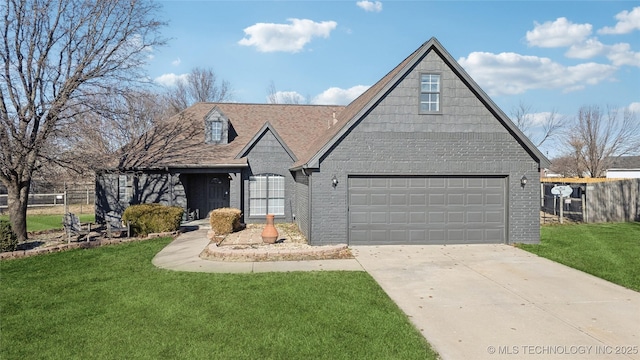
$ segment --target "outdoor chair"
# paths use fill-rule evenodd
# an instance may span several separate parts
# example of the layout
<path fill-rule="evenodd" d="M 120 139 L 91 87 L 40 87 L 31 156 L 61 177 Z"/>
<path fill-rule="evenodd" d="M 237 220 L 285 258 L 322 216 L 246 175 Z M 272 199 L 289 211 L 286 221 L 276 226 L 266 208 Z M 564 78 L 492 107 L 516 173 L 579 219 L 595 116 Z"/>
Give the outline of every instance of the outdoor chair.
<path fill-rule="evenodd" d="M 126 223 L 122 220 L 121 216 L 116 213 L 110 212 L 105 217 L 106 222 L 107 236 L 110 238 L 114 237 L 114 234 L 117 234 L 117 237 L 121 237 L 125 233 L 127 238 L 130 237 L 130 222 L 127 221 Z"/>
<path fill-rule="evenodd" d="M 91 223 L 81 223 L 78 216 L 72 213 L 65 213 L 63 220 L 63 226 L 68 238 L 68 242 L 72 242 L 71 241 L 72 236 L 76 236 L 78 241 L 84 237 L 85 237 L 87 242 L 90 241 Z M 86 226 L 86 229 L 83 229 L 83 226 Z"/>

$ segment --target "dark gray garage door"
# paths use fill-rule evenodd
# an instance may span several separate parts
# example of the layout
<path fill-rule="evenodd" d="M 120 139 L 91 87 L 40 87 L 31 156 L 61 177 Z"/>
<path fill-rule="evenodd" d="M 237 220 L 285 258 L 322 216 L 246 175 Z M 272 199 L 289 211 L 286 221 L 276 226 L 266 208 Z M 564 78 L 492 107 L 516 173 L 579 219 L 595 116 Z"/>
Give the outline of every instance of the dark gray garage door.
<path fill-rule="evenodd" d="M 505 178 L 482 177 L 349 177 L 349 245 L 386 244 L 452 244 L 475 243 L 505 243 Z"/>

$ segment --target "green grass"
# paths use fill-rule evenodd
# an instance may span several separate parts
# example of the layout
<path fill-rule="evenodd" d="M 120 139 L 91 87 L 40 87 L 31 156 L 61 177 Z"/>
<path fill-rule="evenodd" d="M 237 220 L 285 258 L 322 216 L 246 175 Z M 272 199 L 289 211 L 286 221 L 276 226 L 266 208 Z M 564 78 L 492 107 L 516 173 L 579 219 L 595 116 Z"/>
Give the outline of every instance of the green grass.
<path fill-rule="evenodd" d="M 541 243 L 536 245 L 522 244 L 517 246 L 536 254 L 634 290 L 640 291 L 640 223 L 633 223 L 576 224 L 568 225 L 550 225 L 541 227 Z"/>
<path fill-rule="evenodd" d="M 27 231 L 29 232 L 49 230 L 62 229 L 63 227 L 62 223 L 63 215 L 59 214 L 54 215 L 27 215 Z M 79 218 L 81 222 L 95 222 L 95 214 L 80 214 Z M 0 219 L 9 219 L 8 215 L 1 215 Z"/>
<path fill-rule="evenodd" d="M 422 336 L 366 272 L 313 272 L 234 274 L 188 273 L 157 269 L 150 262 L 154 255 L 168 243 L 168 238 L 85 250 L 78 250 L 0 262 L 0 358 L 6 359 L 295 359 L 432 359 L 436 357 Z"/>

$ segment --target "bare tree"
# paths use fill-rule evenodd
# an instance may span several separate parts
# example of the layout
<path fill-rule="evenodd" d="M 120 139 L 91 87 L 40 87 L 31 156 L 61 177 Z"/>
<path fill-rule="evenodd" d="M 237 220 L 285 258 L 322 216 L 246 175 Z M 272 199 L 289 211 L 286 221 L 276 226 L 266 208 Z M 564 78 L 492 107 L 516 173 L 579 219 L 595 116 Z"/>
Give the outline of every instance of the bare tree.
<path fill-rule="evenodd" d="M 640 153 L 640 122 L 637 121 L 635 113 L 627 109 L 620 116 L 618 108 L 608 107 L 606 113 L 602 112 L 599 106 L 591 106 L 584 106 L 580 108 L 574 124 L 569 135 L 569 149 L 579 168 L 583 168 L 592 177 L 603 177 L 607 168 L 615 157 Z"/>
<path fill-rule="evenodd" d="M 559 115 L 554 108 L 549 112 L 540 114 L 540 117 L 533 114 L 531 106 L 521 102 L 519 105 L 512 110 L 512 117 L 518 128 L 538 147 L 542 146 L 546 142 L 558 136 L 565 127 L 566 121 L 565 117 Z"/>
<path fill-rule="evenodd" d="M 267 102 L 270 104 L 302 104 L 306 99 L 297 92 L 289 91 L 277 91 L 275 84 L 272 80 L 267 90 Z"/>
<path fill-rule="evenodd" d="M 186 79 L 180 80 L 171 88 L 167 92 L 166 96 L 171 108 L 172 113 L 176 114 L 191 105 L 198 102 L 222 102 L 232 100 L 232 91 L 229 82 L 224 80 L 219 83 L 216 75 L 213 70 L 209 68 L 205 69 L 196 67 L 187 75 Z"/>
<path fill-rule="evenodd" d="M 0 179 L 8 190 L 9 213 L 13 229 L 21 241 L 26 240 L 26 213 L 28 196 L 33 174 L 36 169 L 47 164 L 46 149 L 56 145 L 56 138 L 63 129 L 72 126 L 86 108 L 76 106 L 88 102 L 97 95 L 122 88 L 144 77 L 140 70 L 152 48 L 165 42 L 158 35 L 164 23 L 155 19 L 159 4 L 150 0 L 102 1 L 78 0 L 7 0 L 0 8 L 2 14 L 0 52 L 0 142 L 2 149 L 0 156 Z"/>
<path fill-rule="evenodd" d="M 78 113 L 82 114 L 75 122 L 74 127 L 70 127 L 61 132 L 56 139 L 59 143 L 56 147 L 58 158 L 56 162 L 79 173 L 91 173 L 106 166 L 119 167 L 117 159 L 122 151 L 152 130 L 157 126 L 161 126 L 169 117 L 169 111 L 161 96 L 150 91 L 130 89 L 111 96 L 96 96 L 87 104 L 78 104 Z"/>

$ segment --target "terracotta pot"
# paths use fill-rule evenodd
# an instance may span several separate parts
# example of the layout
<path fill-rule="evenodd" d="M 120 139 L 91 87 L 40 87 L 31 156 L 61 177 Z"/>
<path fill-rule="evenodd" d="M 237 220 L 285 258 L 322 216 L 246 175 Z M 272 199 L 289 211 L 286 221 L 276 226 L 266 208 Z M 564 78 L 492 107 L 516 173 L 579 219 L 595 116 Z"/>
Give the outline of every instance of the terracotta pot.
<path fill-rule="evenodd" d="M 278 238 L 278 232 L 274 225 L 274 215 L 269 213 L 266 217 L 266 225 L 261 235 L 264 243 L 272 244 L 276 242 Z"/>

